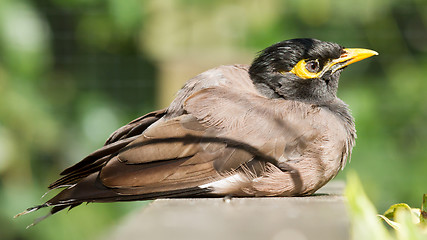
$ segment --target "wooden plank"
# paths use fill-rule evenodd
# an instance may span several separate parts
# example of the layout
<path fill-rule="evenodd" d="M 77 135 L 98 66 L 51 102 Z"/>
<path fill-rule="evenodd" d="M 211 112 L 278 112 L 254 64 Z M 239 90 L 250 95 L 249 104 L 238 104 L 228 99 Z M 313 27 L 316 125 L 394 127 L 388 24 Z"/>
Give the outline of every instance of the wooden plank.
<path fill-rule="evenodd" d="M 171 239 L 196 239 L 211 240 L 243 239 L 247 240 L 256 239 L 291 239 L 295 240 L 318 239 L 349 239 L 349 219 L 344 202 L 344 198 L 341 194 L 344 184 L 340 182 L 332 182 L 316 195 L 307 197 L 293 197 L 287 198 L 279 197 L 257 198 L 208 198 L 164 199 L 154 201 L 147 207 L 130 215 L 106 238 L 112 240 L 125 239 L 129 240 L 138 239 L 162 240 Z"/>

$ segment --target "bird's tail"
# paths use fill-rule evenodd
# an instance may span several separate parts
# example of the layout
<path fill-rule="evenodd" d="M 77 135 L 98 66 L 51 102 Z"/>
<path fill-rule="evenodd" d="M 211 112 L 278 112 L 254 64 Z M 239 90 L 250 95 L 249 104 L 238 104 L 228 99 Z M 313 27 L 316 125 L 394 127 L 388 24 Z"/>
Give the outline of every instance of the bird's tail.
<path fill-rule="evenodd" d="M 32 223 L 26 227 L 27 229 L 33 226 L 50 216 L 68 207 L 69 207 L 69 210 L 81 204 L 82 203 L 77 203 L 79 204 L 73 204 L 57 205 L 53 206 L 47 215 L 40 217 L 34 220 L 33 223 Z M 38 210 L 42 208 L 48 207 L 52 206 L 47 202 L 46 203 L 32 207 L 31 207 L 20 213 L 14 216 L 14 218 L 17 218 L 21 216 Z"/>
<path fill-rule="evenodd" d="M 162 192 L 156 192 L 132 195 L 126 195 L 120 194 L 113 189 L 106 187 L 99 182 L 97 173 L 93 173 L 76 184 L 68 187 L 63 190 L 55 196 L 43 204 L 31 207 L 16 215 L 15 218 L 19 217 L 46 207 L 51 207 L 50 212 L 46 215 L 36 219 L 33 223 L 26 227 L 31 227 L 50 216 L 58 212 L 67 208 L 71 209 L 85 202 L 111 202 L 126 201 L 147 200 L 151 200 L 159 198 L 174 198 L 190 196 L 196 196 L 207 195 L 213 190 L 209 188 L 205 188 L 193 187 Z"/>
<path fill-rule="evenodd" d="M 31 207 L 13 217 L 16 218 L 29 213 L 34 212 L 42 208 L 51 207 L 50 212 L 46 215 L 42 217 L 38 218 L 31 224 L 27 228 L 35 225 L 41 221 L 54 214 L 58 212 L 67 208 L 70 210 L 84 202 L 109 202 L 108 199 L 118 195 L 117 193 L 106 187 L 102 185 L 97 182 L 97 173 L 93 173 L 80 181 L 79 183 L 71 185 L 63 185 L 56 188 L 66 188 L 52 198 L 44 203 L 33 207 Z"/>

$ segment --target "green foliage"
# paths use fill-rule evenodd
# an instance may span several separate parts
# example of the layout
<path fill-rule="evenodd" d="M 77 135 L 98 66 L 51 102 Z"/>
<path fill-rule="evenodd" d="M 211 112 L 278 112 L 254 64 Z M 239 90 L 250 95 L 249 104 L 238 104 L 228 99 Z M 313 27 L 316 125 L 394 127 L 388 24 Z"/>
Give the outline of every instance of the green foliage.
<path fill-rule="evenodd" d="M 394 204 L 382 215 L 377 215 L 376 210 L 365 193 L 361 183 L 356 174 L 353 172 L 348 175 L 347 187 L 345 194 L 348 200 L 348 205 L 352 222 L 351 237 L 353 239 L 375 239 L 390 240 L 394 239 L 401 240 L 421 240 L 427 238 L 427 225 L 425 222 L 426 218 L 421 214 L 422 210 L 416 208 L 412 208 L 408 205 L 404 203 Z M 380 217 L 383 220 L 395 230 L 390 233 L 380 221 Z M 423 205 L 422 209 L 424 209 L 427 194 L 424 194 L 423 199 Z"/>
<path fill-rule="evenodd" d="M 26 81 L 31 80 L 37 80 L 48 65 L 50 60 L 49 47 L 48 42 L 49 34 L 46 28 L 45 22 L 41 21 L 39 14 L 33 10 L 32 6 L 21 1 L 4 0 L 0 2 L 0 42 L 2 62 L 13 75 L 14 77 L 22 79 Z"/>
<path fill-rule="evenodd" d="M 381 239 L 383 240 L 392 239 L 390 235 L 384 227 L 380 222 L 376 214 L 376 209 L 370 201 L 365 192 L 359 179 L 354 172 L 347 175 L 347 186 L 345 192 L 345 196 L 347 197 L 351 220 L 352 225 L 351 228 L 351 233 L 352 239 L 357 240 L 362 239 L 366 240 L 373 239 Z"/>

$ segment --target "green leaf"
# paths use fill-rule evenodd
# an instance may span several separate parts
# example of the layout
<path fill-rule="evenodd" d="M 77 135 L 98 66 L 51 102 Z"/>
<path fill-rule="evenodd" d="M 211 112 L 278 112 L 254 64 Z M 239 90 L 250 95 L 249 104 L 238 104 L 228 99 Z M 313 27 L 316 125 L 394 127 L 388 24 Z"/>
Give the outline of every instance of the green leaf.
<path fill-rule="evenodd" d="M 395 221 L 396 219 L 396 213 L 399 211 L 405 211 L 409 213 L 412 218 L 413 223 L 418 224 L 420 221 L 420 209 L 416 208 L 412 208 L 408 205 L 405 203 L 398 203 L 400 204 L 395 204 L 390 207 L 384 214 L 385 217 L 387 218 Z"/>
<path fill-rule="evenodd" d="M 396 234 L 398 239 L 401 240 L 420 240 L 425 239 L 425 235 L 421 232 L 417 225 L 413 220 L 413 216 L 411 212 L 406 210 L 402 208 L 398 208 L 396 211 L 395 216 L 397 223 L 401 226 L 397 229 Z"/>
<path fill-rule="evenodd" d="M 402 227 L 401 226 L 400 224 L 396 222 L 391 220 L 383 215 L 377 215 L 381 218 L 389 225 L 390 225 L 393 229 L 398 230 Z"/>
<path fill-rule="evenodd" d="M 423 199 L 420 215 L 420 222 L 424 224 L 427 224 L 427 194 L 425 194 L 423 195 Z"/>
<path fill-rule="evenodd" d="M 348 174 L 347 186 L 345 192 L 348 202 L 347 202 L 351 213 L 351 217 L 352 227 L 351 231 L 352 239 L 391 239 L 390 236 L 385 227 L 379 220 L 377 217 L 377 212 L 374 206 L 367 197 L 360 181 L 356 174 L 353 171 Z"/>

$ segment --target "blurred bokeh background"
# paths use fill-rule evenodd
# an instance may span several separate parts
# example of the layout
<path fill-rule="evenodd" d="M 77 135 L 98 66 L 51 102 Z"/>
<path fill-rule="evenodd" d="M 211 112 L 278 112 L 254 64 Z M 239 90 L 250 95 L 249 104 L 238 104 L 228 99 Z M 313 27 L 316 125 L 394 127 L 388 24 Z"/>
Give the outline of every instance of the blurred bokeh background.
<path fill-rule="evenodd" d="M 243 63 L 249 64 L 258 51 L 278 41 L 300 37 L 310 37 L 336 42 L 347 47 L 361 47 L 377 50 L 381 55 L 351 66 L 342 74 L 339 92 L 339 96 L 350 105 L 357 123 L 358 137 L 351 162 L 337 178 L 344 179 L 348 170 L 355 170 L 359 175 L 369 196 L 379 210 L 384 212 L 392 203 L 405 202 L 414 207 L 419 207 L 422 194 L 427 191 L 427 0 L 364 0 L 360 1 L 304 0 L 223 0 L 209 1 L 187 0 L 0 0 L 0 239 L 95 239 L 133 209 L 140 208 L 144 203 L 91 204 L 74 209 L 70 213 L 62 212 L 28 230 L 24 229 L 34 218 L 47 212 L 32 214 L 13 220 L 12 216 L 28 207 L 42 203 L 41 195 L 46 192 L 46 186 L 58 177 L 60 170 L 78 161 L 93 150 L 101 146 L 110 133 L 127 122 L 145 113 L 168 105 L 174 94 L 186 80 L 203 71 L 222 64 Z"/>

